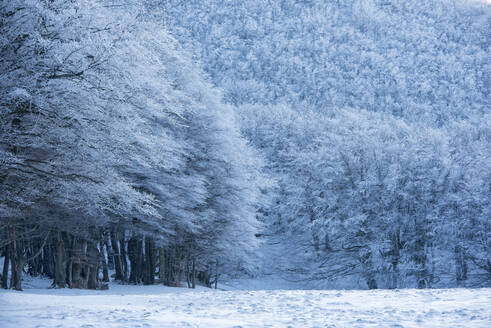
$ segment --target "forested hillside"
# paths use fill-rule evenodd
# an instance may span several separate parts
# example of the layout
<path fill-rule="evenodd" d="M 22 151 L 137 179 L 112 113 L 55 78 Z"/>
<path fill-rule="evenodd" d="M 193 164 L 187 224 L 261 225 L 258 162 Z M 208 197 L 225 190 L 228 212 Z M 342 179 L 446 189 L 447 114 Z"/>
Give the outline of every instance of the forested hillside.
<path fill-rule="evenodd" d="M 347 1 L 179 0 L 104 1 L 100 0 L 15 0 L 0 3 L 0 249 L 4 260 L 1 285 L 21 290 L 21 272 L 49 276 L 56 287 L 100 288 L 114 269 L 114 279 L 125 283 L 211 285 L 222 275 L 271 275 L 318 282 L 318 287 L 383 288 L 461 286 L 491 286 L 491 165 L 490 54 L 491 6 L 468 0 L 351 0 Z"/>
<path fill-rule="evenodd" d="M 226 101 L 237 106 L 243 133 L 267 159 L 266 172 L 277 181 L 277 188 L 269 192 L 275 198 L 262 219 L 270 228 L 264 233 L 282 246 L 274 261 L 281 264 L 277 271 L 303 273 L 306 279 L 335 282 L 331 286 L 342 285 L 375 288 L 452 286 L 457 285 L 479 286 L 491 284 L 491 199 L 490 60 L 490 7 L 486 4 L 463 0 L 405 1 L 358 0 L 354 1 L 257 1 L 153 1 L 146 6 L 164 17 L 165 24 L 179 40 L 193 52 L 216 85 L 223 89 Z"/>

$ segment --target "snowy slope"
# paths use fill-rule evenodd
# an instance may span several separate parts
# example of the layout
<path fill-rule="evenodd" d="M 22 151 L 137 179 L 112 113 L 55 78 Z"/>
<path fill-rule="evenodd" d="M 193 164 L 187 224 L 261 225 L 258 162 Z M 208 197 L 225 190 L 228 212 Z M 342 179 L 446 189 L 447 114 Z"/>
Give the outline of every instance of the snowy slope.
<path fill-rule="evenodd" d="M 114 286 L 108 291 L 28 289 L 24 292 L 0 291 L 0 321 L 3 327 L 173 327 L 380 327 L 489 327 L 491 323 L 491 289 L 401 290 L 354 291 L 260 290 L 226 291 L 204 289 L 195 290 L 172 288 L 161 286 Z"/>
<path fill-rule="evenodd" d="M 145 0 L 150 11 L 164 17 L 165 26 L 201 63 L 215 85 L 223 90 L 225 101 L 237 106 L 243 135 L 265 156 L 267 173 L 278 183 L 271 204 L 263 209 L 266 229 L 260 232 L 265 245 L 257 252 L 265 259 L 260 267 L 262 274 L 279 276 L 310 273 L 326 288 L 329 280 L 336 280 L 335 287 L 365 288 L 376 283 L 380 288 L 427 286 L 442 288 L 453 286 L 490 286 L 489 255 L 489 168 L 490 131 L 487 126 L 489 111 L 489 36 L 491 7 L 466 0 L 389 0 L 299 1 L 230 0 L 168 1 Z M 414 140 L 412 153 L 407 140 Z M 472 176 L 476 181 L 463 181 Z M 360 172 L 354 180 L 352 172 Z"/>

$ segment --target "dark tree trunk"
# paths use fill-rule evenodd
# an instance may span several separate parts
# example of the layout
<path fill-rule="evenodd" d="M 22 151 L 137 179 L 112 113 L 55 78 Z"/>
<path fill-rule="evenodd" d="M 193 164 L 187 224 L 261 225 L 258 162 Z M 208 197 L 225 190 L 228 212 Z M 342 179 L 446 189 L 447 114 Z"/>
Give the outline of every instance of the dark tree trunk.
<path fill-rule="evenodd" d="M 456 282 L 459 287 L 465 286 L 465 282 L 467 279 L 467 264 L 465 259 L 464 250 L 462 246 L 460 245 L 456 245 L 454 249 L 455 260 L 456 276 Z"/>
<path fill-rule="evenodd" d="M 72 279 L 70 287 L 74 288 L 87 289 L 87 261 L 85 251 L 86 242 L 82 240 L 78 240 L 75 237 L 74 246 L 72 258 Z"/>
<path fill-rule="evenodd" d="M 145 237 L 145 259 L 144 266 L 145 270 L 144 275 L 144 284 L 146 285 L 150 285 L 154 283 L 155 269 L 155 255 L 154 244 L 151 238 L 147 237 Z"/>
<path fill-rule="evenodd" d="M 194 257 L 193 259 L 189 259 L 187 260 L 186 269 L 186 279 L 188 288 L 195 288 L 196 284 L 195 280 L 196 280 L 195 260 Z"/>
<path fill-rule="evenodd" d="M 217 259 L 216 264 L 215 277 L 214 284 L 214 288 L 217 289 L 218 280 L 219 276 L 219 263 Z"/>
<path fill-rule="evenodd" d="M 2 273 L 1 286 L 2 288 L 7 289 L 8 289 L 8 275 L 10 258 L 9 251 L 10 246 L 8 244 L 4 249 L 4 264 Z"/>
<path fill-rule="evenodd" d="M 167 250 L 166 253 L 166 262 L 167 272 L 166 285 L 171 286 L 177 286 L 176 283 L 177 277 L 176 279 L 177 273 L 176 266 L 176 257 L 174 253 L 173 255 L 171 250 Z"/>
<path fill-rule="evenodd" d="M 372 290 L 374 289 L 378 289 L 377 281 L 373 278 L 368 278 L 367 280 L 367 284 L 368 288 Z"/>
<path fill-rule="evenodd" d="M 12 237 L 13 241 L 11 244 L 10 254 L 11 260 L 11 273 L 10 288 L 12 289 L 22 291 L 21 283 L 22 275 L 22 270 L 24 265 L 23 261 L 19 258 L 19 254 L 20 250 L 19 243 L 16 239 L 15 228 L 12 232 Z"/>
<path fill-rule="evenodd" d="M 187 259 L 186 262 L 186 279 L 187 287 L 190 288 L 191 288 L 191 271 L 192 271 L 191 267 L 191 263 L 189 259 Z"/>
<path fill-rule="evenodd" d="M 136 240 L 132 237 L 131 237 L 128 242 L 128 257 L 130 262 L 131 268 L 129 279 L 130 284 L 131 283 L 135 283 L 136 285 L 137 279 L 136 275 L 137 267 L 136 269 L 137 263 L 136 256 Z"/>
<path fill-rule="evenodd" d="M 159 254 L 159 283 L 167 284 L 166 283 L 166 258 L 164 248 L 160 247 L 158 250 Z"/>
<path fill-rule="evenodd" d="M 129 269 L 128 265 L 126 248 L 125 233 L 123 232 L 120 240 L 121 264 L 123 279 L 121 279 L 125 282 L 129 281 L 128 280 L 129 274 Z"/>
<path fill-rule="evenodd" d="M 121 262 L 120 250 L 117 237 L 115 232 L 111 232 L 111 244 L 112 248 L 114 265 L 115 271 L 115 280 L 118 280 L 123 281 L 123 274 Z"/>
<path fill-rule="evenodd" d="M 207 287 L 211 288 L 212 285 L 211 280 L 211 273 L 209 267 L 207 266 L 205 270 L 198 273 L 198 280 L 202 283 Z"/>
<path fill-rule="evenodd" d="M 132 283 L 137 284 L 142 281 L 143 265 L 142 242 L 141 238 L 135 237 L 131 237 L 128 243 L 128 256 L 131 264 L 131 268 L 129 281 Z"/>
<path fill-rule="evenodd" d="M 73 286 L 72 285 L 73 277 L 73 262 L 76 257 L 76 237 L 72 236 L 68 234 L 64 234 L 66 241 L 66 245 L 70 245 L 68 247 L 67 254 L 66 275 L 66 282 L 69 287 Z"/>
<path fill-rule="evenodd" d="M 107 238 L 106 234 L 103 238 L 104 245 L 107 253 L 107 259 L 108 269 L 110 270 L 114 270 L 114 263 L 113 258 L 114 260 L 114 255 L 112 250 L 112 246 L 111 248 L 107 239 Z"/>
<path fill-rule="evenodd" d="M 102 264 L 102 275 L 103 273 L 102 281 L 105 282 L 109 282 L 108 266 L 104 249 L 104 242 L 101 240 L 99 244 L 100 250 L 100 260 Z"/>
<path fill-rule="evenodd" d="M 191 283 L 191 288 L 195 289 L 196 285 L 196 271 L 195 260 L 193 257 L 192 264 Z"/>
<path fill-rule="evenodd" d="M 42 265 L 42 269 L 41 273 L 46 276 L 50 278 L 54 278 L 54 267 L 55 253 L 53 250 L 53 243 L 52 245 L 48 245 L 44 247 L 44 250 L 41 259 Z"/>
<path fill-rule="evenodd" d="M 18 249 L 15 253 L 14 258 L 15 259 L 11 260 L 12 264 L 11 269 L 11 280 L 10 287 L 15 290 L 22 291 L 21 280 L 22 282 L 22 274 L 25 263 L 19 256 L 19 252 Z"/>
<path fill-rule="evenodd" d="M 181 283 L 183 279 L 183 274 L 184 270 L 182 261 L 178 260 L 176 262 L 176 268 L 177 272 L 175 275 L 174 286 L 179 287 L 181 287 Z"/>
<path fill-rule="evenodd" d="M 29 259 L 27 263 L 28 265 L 28 271 L 29 275 L 34 276 L 38 276 L 42 274 L 42 254 L 44 246 L 41 240 L 34 240 L 28 243 L 29 246 L 28 249 L 27 256 Z M 39 255 L 35 256 L 34 255 L 39 252 Z"/>
<path fill-rule="evenodd" d="M 62 288 L 66 286 L 67 279 L 66 272 L 66 265 L 67 263 L 65 245 L 62 236 L 61 232 L 58 231 L 56 236 L 55 247 L 54 274 L 54 278 L 53 287 Z"/>
<path fill-rule="evenodd" d="M 400 237 L 400 231 L 396 230 L 392 237 L 392 243 L 391 258 L 390 258 L 392 266 L 391 275 L 391 280 L 389 288 L 394 289 L 398 288 L 399 267 L 400 255 L 401 244 Z"/>
<path fill-rule="evenodd" d="M 87 285 L 88 289 L 97 289 L 98 285 L 99 267 L 99 263 L 100 255 L 95 243 L 93 241 L 89 241 L 87 245 L 88 269 L 89 270 L 88 277 L 88 281 Z"/>
<path fill-rule="evenodd" d="M 412 258 L 415 264 L 416 268 L 416 274 L 417 288 L 421 289 L 428 288 L 430 283 L 429 278 L 429 274 L 427 266 L 427 262 L 428 258 L 427 253 L 428 237 L 426 233 L 426 229 L 427 225 L 426 216 L 423 215 L 422 217 L 416 216 L 414 220 L 415 220 L 415 234 L 414 249 Z"/>
<path fill-rule="evenodd" d="M 136 251 L 137 257 L 137 279 L 138 283 L 143 282 L 144 268 L 145 262 L 143 250 L 143 240 L 144 239 L 141 238 L 137 239 L 137 247 Z"/>
<path fill-rule="evenodd" d="M 71 270 L 70 288 L 82 288 L 83 283 L 81 275 L 82 271 L 81 255 L 81 251 L 79 248 L 80 242 L 79 244 L 76 240 L 73 245 L 71 260 Z"/>
<path fill-rule="evenodd" d="M 10 245 L 10 253 L 9 251 L 11 267 L 10 282 L 9 288 L 12 289 L 14 286 L 15 269 L 16 263 L 16 244 L 15 239 Z"/>

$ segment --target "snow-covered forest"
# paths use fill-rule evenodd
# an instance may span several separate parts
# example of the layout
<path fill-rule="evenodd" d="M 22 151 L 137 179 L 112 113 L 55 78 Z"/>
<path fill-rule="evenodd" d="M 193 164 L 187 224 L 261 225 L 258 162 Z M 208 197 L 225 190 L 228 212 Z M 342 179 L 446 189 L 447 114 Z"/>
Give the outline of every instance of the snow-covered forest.
<path fill-rule="evenodd" d="M 214 286 L 224 277 L 286 277 L 320 287 L 372 289 L 462 287 L 491 287 L 491 122 L 490 99 L 491 69 L 491 5 L 481 1 L 463 0 L 130 0 L 9 0 L 0 2 L 0 225 L 1 287 L 22 290 L 22 275 L 49 277 L 56 288 L 105 289 L 110 279 L 125 284 L 164 284 L 168 286 Z"/>

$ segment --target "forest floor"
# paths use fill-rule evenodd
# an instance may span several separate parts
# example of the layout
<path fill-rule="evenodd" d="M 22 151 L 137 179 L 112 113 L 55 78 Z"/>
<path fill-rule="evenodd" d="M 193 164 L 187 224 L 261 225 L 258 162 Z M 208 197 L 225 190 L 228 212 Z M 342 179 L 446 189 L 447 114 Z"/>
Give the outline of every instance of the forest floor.
<path fill-rule="evenodd" d="M 415 327 L 491 327 L 491 289 L 387 290 L 366 291 L 354 290 L 214 290 L 201 287 L 195 290 L 157 286 L 125 286 L 114 284 L 106 291 L 96 291 L 61 289 L 46 289 L 47 285 L 26 283 L 24 292 L 0 290 L 0 325 L 5 328 L 38 327 L 198 327 L 210 328 L 229 327 Z"/>

